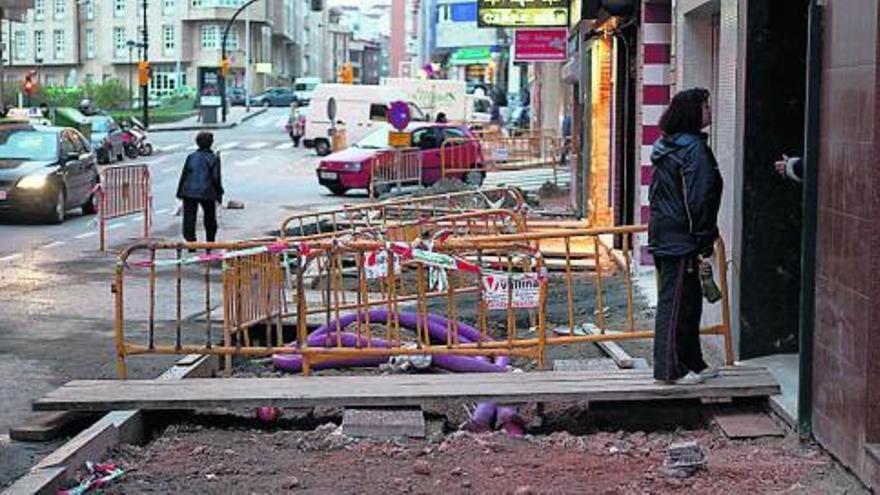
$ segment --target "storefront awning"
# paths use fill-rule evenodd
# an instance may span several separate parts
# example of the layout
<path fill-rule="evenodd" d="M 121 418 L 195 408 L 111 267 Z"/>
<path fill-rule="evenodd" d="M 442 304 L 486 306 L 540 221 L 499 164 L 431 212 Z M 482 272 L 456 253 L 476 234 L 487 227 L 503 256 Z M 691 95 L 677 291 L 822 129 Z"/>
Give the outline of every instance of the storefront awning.
<path fill-rule="evenodd" d="M 488 47 L 478 47 L 476 48 L 460 48 L 453 53 L 449 60 L 449 64 L 455 66 L 487 64 L 492 60 L 491 55 L 491 49 Z"/>

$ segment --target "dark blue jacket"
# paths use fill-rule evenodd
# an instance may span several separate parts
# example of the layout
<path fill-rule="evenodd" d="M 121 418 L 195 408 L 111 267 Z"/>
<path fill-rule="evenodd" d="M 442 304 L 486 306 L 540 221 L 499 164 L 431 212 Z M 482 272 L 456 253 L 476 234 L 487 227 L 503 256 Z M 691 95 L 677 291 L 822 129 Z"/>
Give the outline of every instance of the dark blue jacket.
<path fill-rule="evenodd" d="M 705 134 L 682 133 L 675 135 L 662 137 L 655 143 L 651 157 L 653 169 L 650 193 L 649 250 L 654 256 L 687 256 L 697 254 L 710 255 L 718 235 L 717 219 L 723 187 L 723 183 L 715 157 L 707 144 Z"/>
<path fill-rule="evenodd" d="M 181 175 L 177 192 L 177 198 L 182 199 L 209 200 L 221 202 L 224 193 L 221 176 L 221 166 L 219 157 L 209 150 L 198 150 L 187 156 Z"/>

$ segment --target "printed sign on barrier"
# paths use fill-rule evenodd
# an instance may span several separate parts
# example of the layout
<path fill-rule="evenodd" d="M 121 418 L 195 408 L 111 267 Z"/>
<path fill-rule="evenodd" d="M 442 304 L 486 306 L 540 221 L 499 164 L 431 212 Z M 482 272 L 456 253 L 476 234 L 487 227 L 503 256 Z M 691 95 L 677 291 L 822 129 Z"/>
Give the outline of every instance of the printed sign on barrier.
<path fill-rule="evenodd" d="M 538 274 L 516 274 L 511 277 L 507 275 L 490 273 L 482 276 L 483 299 L 489 310 L 507 310 L 509 305 L 516 309 L 538 308 L 539 304 L 541 280 Z M 512 282 L 512 288 L 507 287 Z"/>
<path fill-rule="evenodd" d="M 388 275 L 388 251 L 383 249 L 366 253 L 365 261 L 365 274 L 367 279 L 373 279 L 386 278 Z M 399 274 L 401 270 L 399 257 L 395 256 L 393 261 L 395 274 Z"/>

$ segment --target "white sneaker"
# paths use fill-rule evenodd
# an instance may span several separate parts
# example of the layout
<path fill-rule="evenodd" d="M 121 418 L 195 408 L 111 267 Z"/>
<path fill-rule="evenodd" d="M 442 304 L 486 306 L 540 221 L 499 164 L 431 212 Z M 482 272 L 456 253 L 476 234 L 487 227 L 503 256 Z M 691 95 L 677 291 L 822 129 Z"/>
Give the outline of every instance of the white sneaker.
<path fill-rule="evenodd" d="M 688 372 L 688 374 L 676 380 L 655 380 L 655 383 L 663 385 L 694 385 L 702 383 L 703 377 L 696 373 L 692 372 Z"/>
<path fill-rule="evenodd" d="M 719 369 L 710 366 L 705 369 L 698 374 L 703 380 L 715 378 L 719 375 Z"/>

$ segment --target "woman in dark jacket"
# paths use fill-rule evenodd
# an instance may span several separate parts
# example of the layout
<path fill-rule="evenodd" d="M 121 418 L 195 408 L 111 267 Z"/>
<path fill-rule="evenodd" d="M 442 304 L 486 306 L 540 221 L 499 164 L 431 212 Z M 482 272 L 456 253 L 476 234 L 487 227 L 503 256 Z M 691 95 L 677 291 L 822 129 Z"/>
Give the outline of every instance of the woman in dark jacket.
<path fill-rule="evenodd" d="M 699 273 L 700 260 L 711 255 L 718 235 L 717 218 L 723 186 L 722 179 L 714 156 L 707 143 L 707 135 L 701 131 L 712 123 L 708 90 L 697 88 L 677 93 L 659 121 L 664 135 L 654 144 L 652 156 L 653 172 L 650 190 L 649 250 L 653 254 L 658 276 L 658 302 L 655 324 L 654 355 L 654 377 L 663 383 L 694 384 L 717 375 L 717 370 L 707 366 L 702 357 L 699 332 L 702 309 L 702 294 Z"/>
<path fill-rule="evenodd" d="M 213 136 L 210 132 L 202 131 L 196 137 L 197 150 L 187 156 L 181 175 L 177 192 L 177 197 L 183 201 L 183 236 L 187 242 L 196 242 L 195 226 L 198 207 L 202 208 L 204 224 L 207 242 L 215 242 L 217 229 L 216 210 L 217 204 L 221 203 L 224 192 L 222 185 L 220 158 L 212 152 Z"/>

